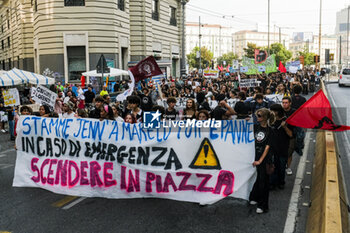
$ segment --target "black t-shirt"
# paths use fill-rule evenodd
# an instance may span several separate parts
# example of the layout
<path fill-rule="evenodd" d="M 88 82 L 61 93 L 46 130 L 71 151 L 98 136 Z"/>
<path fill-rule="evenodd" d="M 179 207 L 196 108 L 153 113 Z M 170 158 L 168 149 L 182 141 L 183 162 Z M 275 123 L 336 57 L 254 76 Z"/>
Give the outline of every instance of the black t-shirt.
<path fill-rule="evenodd" d="M 90 110 L 89 117 L 90 118 L 98 119 L 102 116 L 100 116 L 100 111 L 101 113 L 100 109 L 94 108 L 91 112 Z"/>
<path fill-rule="evenodd" d="M 306 98 L 302 96 L 298 95 L 298 96 L 293 95 L 292 98 L 292 103 L 291 107 L 295 109 L 297 109 L 301 106 L 306 102 Z"/>
<path fill-rule="evenodd" d="M 171 111 L 168 110 L 168 107 L 165 112 L 165 119 L 170 120 L 176 120 L 176 115 L 177 117 L 178 113 L 176 109 L 174 109 Z"/>
<path fill-rule="evenodd" d="M 257 124 L 255 126 L 254 124 L 254 128 L 255 146 L 255 159 L 256 161 L 259 160 L 263 153 L 265 149 L 266 145 L 272 146 L 272 129 L 269 127 L 263 127 Z"/>
<path fill-rule="evenodd" d="M 197 105 L 197 111 L 204 110 L 202 109 L 209 111 L 210 113 L 211 110 L 208 102 L 205 101 L 203 102 L 202 103 Z"/>
<path fill-rule="evenodd" d="M 292 108 L 288 111 L 284 111 L 286 116 L 286 118 L 288 118 L 297 110 L 293 108 Z M 296 127 L 289 124 L 287 124 L 287 126 L 293 133 L 293 139 L 295 135 L 294 134 L 294 128 Z"/>
<path fill-rule="evenodd" d="M 143 111 L 151 111 L 152 109 L 153 103 L 152 105 L 152 100 L 150 96 L 147 96 L 143 94 L 144 95 L 140 95 L 141 101 L 141 106 L 140 106 Z"/>
<path fill-rule="evenodd" d="M 84 94 L 85 98 L 85 103 L 92 103 L 94 98 L 95 98 L 95 96 L 94 92 L 90 91 L 86 91 Z"/>
<path fill-rule="evenodd" d="M 276 120 L 272 127 L 271 126 L 273 134 L 272 141 L 272 150 L 274 151 L 274 155 L 282 157 L 288 157 L 288 151 L 290 138 L 287 134 L 284 128 L 281 126 L 282 120 L 286 120 L 286 118 L 285 118 L 281 120 Z"/>

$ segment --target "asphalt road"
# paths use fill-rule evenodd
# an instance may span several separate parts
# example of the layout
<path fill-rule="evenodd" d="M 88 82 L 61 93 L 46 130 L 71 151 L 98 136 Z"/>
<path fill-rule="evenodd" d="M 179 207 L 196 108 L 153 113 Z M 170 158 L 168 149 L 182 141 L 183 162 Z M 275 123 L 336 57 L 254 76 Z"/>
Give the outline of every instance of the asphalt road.
<path fill-rule="evenodd" d="M 255 207 L 249 206 L 245 200 L 228 198 L 209 206 L 202 206 L 192 203 L 160 199 L 115 199 L 68 197 L 37 188 L 13 188 L 12 184 L 16 154 L 13 142 L 9 141 L 9 134 L 0 134 L 0 232 L 4 231 L 20 233 L 63 232 L 129 232 L 233 232 L 277 232 L 283 232 L 288 214 L 288 210 L 295 179 L 296 172 L 300 157 L 295 154 L 292 166 L 293 176 L 286 176 L 286 185 L 284 190 L 275 190 L 270 192 L 270 210 L 267 214 L 256 215 Z M 311 184 L 312 158 L 314 153 L 315 133 L 312 131 L 307 155 L 305 171 L 300 196 L 296 196 L 298 202 L 296 217 L 291 223 L 295 225 L 295 232 L 305 232 L 305 228 L 309 199 L 309 188 Z"/>
<path fill-rule="evenodd" d="M 349 120 L 350 112 L 350 87 L 339 87 L 337 83 L 334 82 L 326 84 L 329 97 L 333 110 L 333 119 L 336 124 L 346 125 L 350 125 L 350 118 Z M 342 132 L 337 132 L 335 133 L 338 149 L 338 155 L 340 158 L 341 163 L 343 172 L 344 180 L 346 187 L 348 200 L 350 200 L 350 195 L 349 197 L 350 191 L 350 131 L 346 131 Z M 349 203 L 349 201 L 346 202 Z"/>

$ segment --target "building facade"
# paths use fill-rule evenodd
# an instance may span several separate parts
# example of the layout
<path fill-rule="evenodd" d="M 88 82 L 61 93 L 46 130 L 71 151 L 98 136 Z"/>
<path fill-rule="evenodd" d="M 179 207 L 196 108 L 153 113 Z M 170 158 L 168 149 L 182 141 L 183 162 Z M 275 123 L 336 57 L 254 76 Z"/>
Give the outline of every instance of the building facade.
<path fill-rule="evenodd" d="M 241 59 L 243 55 L 244 57 L 245 51 L 244 53 L 244 48 L 247 48 L 248 43 L 253 43 L 260 47 L 267 47 L 268 45 L 268 33 L 266 32 L 250 31 L 239 31 L 235 33 L 234 32 L 233 38 L 234 36 L 234 53 L 236 53 Z M 289 47 L 289 39 L 290 41 L 289 35 L 271 32 L 270 33 L 270 45 L 274 43 L 280 43 L 284 45 L 288 50 Z"/>
<path fill-rule="evenodd" d="M 344 64 L 349 64 L 350 60 L 350 47 L 349 38 L 346 37 L 350 34 L 350 33 L 348 35 L 348 30 L 350 31 L 350 25 L 348 22 L 348 14 L 350 14 L 350 8 L 345 8 L 336 13 L 336 23 L 335 34 L 337 38 L 338 54 L 338 62 Z"/>
<path fill-rule="evenodd" d="M 186 54 L 189 54 L 195 47 L 199 46 L 199 34 L 201 34 L 201 47 L 205 47 L 213 53 L 214 58 L 217 58 L 228 52 L 233 52 L 233 32 L 231 28 L 222 26 L 217 24 L 201 24 L 201 27 L 199 29 L 199 23 L 186 23 Z"/>
<path fill-rule="evenodd" d="M 2 1 L 0 13 L 5 30 L 0 39 L 7 43 L 8 36 L 13 47 L 7 48 L 5 53 L 1 54 L 0 61 L 5 60 L 5 69 L 15 66 L 27 70 L 42 74 L 46 69 L 64 78 L 65 82 L 79 82 L 82 72 L 95 69 L 99 58 L 103 53 L 109 66 L 114 68 L 127 69 L 149 55 L 154 55 L 159 65 L 167 75 L 180 76 L 181 41 L 182 5 L 180 0 L 127 0 L 105 1 L 79 0 L 10 0 Z M 10 27 L 7 31 L 7 18 L 8 14 L 10 19 Z M 15 64 L 19 57 L 19 65 Z M 8 61 L 12 65 L 7 65 Z"/>
<path fill-rule="evenodd" d="M 328 36 L 324 35 L 321 39 L 321 65 L 325 65 L 325 61 L 326 49 L 329 49 L 330 53 L 334 55 L 334 60 L 330 60 L 330 64 L 336 64 L 339 62 L 339 58 L 337 46 L 337 40 L 336 36 Z M 317 36 L 313 36 L 311 40 L 303 41 L 294 41 L 290 43 L 290 49 L 293 53 L 293 57 L 297 57 L 298 55 L 298 51 L 304 51 L 304 49 L 312 53 L 319 54 L 319 37 Z"/>

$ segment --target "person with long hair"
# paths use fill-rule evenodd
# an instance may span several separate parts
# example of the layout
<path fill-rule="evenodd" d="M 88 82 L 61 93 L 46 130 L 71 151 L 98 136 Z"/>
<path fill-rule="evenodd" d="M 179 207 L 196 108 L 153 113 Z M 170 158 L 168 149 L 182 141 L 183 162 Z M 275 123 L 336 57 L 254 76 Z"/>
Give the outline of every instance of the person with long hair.
<path fill-rule="evenodd" d="M 100 115 L 100 119 L 101 121 L 104 120 L 114 120 L 114 114 L 112 109 L 109 105 L 105 104 L 101 109 Z"/>
<path fill-rule="evenodd" d="M 194 99 L 191 98 L 186 101 L 186 106 L 183 112 L 183 118 L 184 120 L 191 119 L 195 119 L 196 117 L 196 104 L 194 100 Z"/>
<path fill-rule="evenodd" d="M 268 212 L 269 206 L 268 207 L 269 195 L 269 175 L 267 172 L 267 166 L 269 162 L 271 165 L 271 157 L 270 148 L 272 144 L 272 130 L 270 126 L 275 120 L 275 116 L 271 111 L 266 108 L 261 108 L 255 112 L 257 119 L 257 124 L 254 125 L 255 149 L 255 160 L 252 165 L 257 168 L 257 178 L 255 182 L 252 190 L 250 194 L 249 200 L 251 205 L 257 205 L 256 213 L 260 214 Z"/>
<path fill-rule="evenodd" d="M 125 115 L 124 121 L 127 123 L 133 124 L 137 122 L 135 117 L 134 114 L 128 113 Z"/>
<path fill-rule="evenodd" d="M 50 111 L 51 113 L 49 106 L 47 105 L 41 105 L 39 108 L 39 115 L 42 117 L 49 117 Z"/>

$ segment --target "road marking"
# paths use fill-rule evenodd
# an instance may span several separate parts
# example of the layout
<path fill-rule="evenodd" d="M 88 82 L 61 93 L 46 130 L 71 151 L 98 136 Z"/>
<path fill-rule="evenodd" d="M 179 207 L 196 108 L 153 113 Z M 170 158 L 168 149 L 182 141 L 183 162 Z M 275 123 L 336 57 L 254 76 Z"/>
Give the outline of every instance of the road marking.
<path fill-rule="evenodd" d="M 2 151 L 0 155 L 0 158 L 3 157 L 7 156 L 8 154 L 6 153 L 11 152 L 16 150 L 14 149 L 7 149 L 9 150 Z"/>
<path fill-rule="evenodd" d="M 0 169 L 5 169 L 13 166 L 15 165 L 9 164 L 0 164 Z"/>
<path fill-rule="evenodd" d="M 62 209 L 66 210 L 70 209 L 70 208 L 86 199 L 86 197 L 82 197 L 78 198 L 78 199 L 63 207 Z"/>
<path fill-rule="evenodd" d="M 306 161 L 307 154 L 309 149 L 309 145 L 310 141 L 311 131 L 308 130 L 306 134 L 305 141 L 306 141 L 303 154 L 299 162 L 296 175 L 294 184 L 290 201 L 287 214 L 287 217 L 283 233 L 293 233 L 295 229 L 296 220 L 298 213 L 298 205 L 301 188 L 302 183 L 304 178 Z"/>
<path fill-rule="evenodd" d="M 62 199 L 52 204 L 52 206 L 60 208 L 61 207 L 78 198 L 79 197 L 73 196 L 67 196 Z"/>

